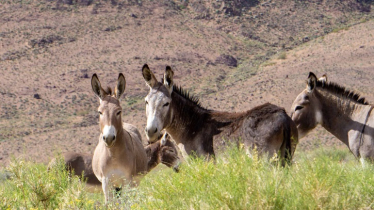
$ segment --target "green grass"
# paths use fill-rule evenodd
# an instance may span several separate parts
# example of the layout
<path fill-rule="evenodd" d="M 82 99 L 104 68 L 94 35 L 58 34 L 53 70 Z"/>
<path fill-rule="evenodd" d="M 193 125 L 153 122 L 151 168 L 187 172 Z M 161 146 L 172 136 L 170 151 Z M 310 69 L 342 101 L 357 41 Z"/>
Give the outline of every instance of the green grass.
<path fill-rule="evenodd" d="M 331 32 L 333 33 L 337 33 L 344 30 L 345 31 L 349 30 L 349 26 L 341 26 L 343 27 L 338 27 L 333 29 Z"/>
<path fill-rule="evenodd" d="M 281 52 L 280 54 L 279 52 L 278 59 L 280 59 L 284 60 L 288 57 L 287 56 L 286 52 Z"/>
<path fill-rule="evenodd" d="M 276 65 L 276 62 L 264 62 L 262 65 L 263 67 L 272 66 Z"/>
<path fill-rule="evenodd" d="M 55 167 L 48 171 L 46 166 L 43 164 L 38 164 L 22 160 L 13 160 L 6 169 L 11 178 L 0 183 L 0 209 L 83 209 L 93 208 L 94 201 L 87 198 L 88 194 L 85 190 L 85 184 L 76 177 L 70 178 L 64 167 L 62 159 L 60 158 Z"/>
<path fill-rule="evenodd" d="M 46 166 L 23 161 L 15 161 L 6 169 L 14 177 L 0 183 L 0 209 L 119 209 L 280 209 L 373 209 L 374 179 L 374 166 L 370 164 L 363 168 L 347 150 L 331 149 L 319 149 L 305 153 L 298 152 L 294 164 L 284 168 L 272 161 L 264 160 L 260 158 L 248 158 L 243 152 L 236 149 L 230 149 L 214 163 L 213 161 L 207 162 L 201 159 L 193 158 L 183 164 L 179 173 L 174 173 L 171 169 L 157 170 L 145 176 L 138 187 L 134 189 L 126 188 L 120 197 L 108 205 L 103 204 L 104 199 L 102 193 L 89 193 L 84 190 L 84 185 L 76 178 L 67 179 L 67 173 L 60 167 L 51 172 L 47 172 Z"/>
<path fill-rule="evenodd" d="M 203 161 L 199 159 L 192 159 L 189 164 L 184 164 L 180 173 L 161 173 L 145 177 L 138 189 L 144 193 L 144 201 L 139 205 L 139 209 L 349 209 L 374 208 L 372 196 L 374 192 L 374 166 L 369 166 L 363 169 L 357 160 L 349 160 L 352 155 L 343 150 L 319 150 L 306 154 L 299 154 L 296 163 L 289 167 L 283 168 L 273 163 L 259 159 L 250 159 L 243 152 L 231 151 L 225 159 L 218 159 L 217 163 Z"/>
<path fill-rule="evenodd" d="M 122 105 L 125 107 L 130 107 L 135 105 L 139 103 L 140 101 L 140 103 L 144 102 L 144 98 L 143 97 L 135 96 L 128 96 L 125 101 L 126 101 L 126 104 Z"/>

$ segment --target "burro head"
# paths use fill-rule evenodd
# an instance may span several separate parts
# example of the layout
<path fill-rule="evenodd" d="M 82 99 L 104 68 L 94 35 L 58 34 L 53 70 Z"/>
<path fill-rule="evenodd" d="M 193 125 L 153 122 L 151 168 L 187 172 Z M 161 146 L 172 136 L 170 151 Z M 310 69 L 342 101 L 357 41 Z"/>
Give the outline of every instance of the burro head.
<path fill-rule="evenodd" d="M 147 137 L 150 142 L 156 141 L 161 132 L 164 128 L 168 126 L 171 121 L 171 109 L 170 109 L 172 101 L 171 95 L 173 90 L 173 76 L 174 74 L 170 66 L 167 66 L 164 75 L 162 82 L 158 82 L 155 76 L 149 68 L 147 64 L 145 64 L 142 69 L 142 74 L 144 79 L 150 90 L 148 94 L 145 98 L 146 108 L 147 123 L 145 128 L 145 132 Z"/>
<path fill-rule="evenodd" d="M 160 153 L 161 153 L 159 156 L 160 162 L 171 168 L 176 172 L 180 172 L 179 171 L 180 160 L 178 154 L 178 150 L 175 144 L 175 143 L 172 142 L 171 139 L 170 135 L 167 133 L 165 133 L 162 138 L 160 143 L 161 145 L 161 149 Z"/>
<path fill-rule="evenodd" d="M 314 73 L 310 72 L 307 80 L 307 84 L 306 88 L 297 96 L 293 103 L 291 107 L 291 112 L 290 110 L 292 120 L 294 121 L 298 128 L 299 138 L 301 138 L 307 134 L 311 130 L 317 126 L 317 125 L 322 123 L 322 113 L 321 108 L 322 106 L 320 101 L 317 96 L 319 92 L 316 90 L 317 82 L 324 84 L 328 81 L 326 75 L 318 79 Z"/>
<path fill-rule="evenodd" d="M 106 90 L 103 89 L 98 78 L 96 74 L 92 75 L 91 83 L 93 91 L 100 101 L 100 104 L 98 108 L 100 129 L 102 139 L 107 147 L 112 147 L 115 143 L 117 139 L 118 135 L 122 130 L 122 122 L 121 117 L 122 109 L 119 100 L 121 96 L 124 92 L 126 83 L 124 75 L 121 72 L 118 77 L 117 85 L 113 94 L 110 88 Z"/>

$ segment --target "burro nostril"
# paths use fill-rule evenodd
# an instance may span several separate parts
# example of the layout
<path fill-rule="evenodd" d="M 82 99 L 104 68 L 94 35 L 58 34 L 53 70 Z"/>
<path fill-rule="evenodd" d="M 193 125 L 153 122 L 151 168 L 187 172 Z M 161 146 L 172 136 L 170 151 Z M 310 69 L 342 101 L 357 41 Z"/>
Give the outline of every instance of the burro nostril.
<path fill-rule="evenodd" d="M 110 142 L 115 140 L 115 136 L 113 135 L 111 135 L 107 137 L 107 141 Z"/>
<path fill-rule="evenodd" d="M 115 135 L 109 135 L 107 136 L 103 136 L 103 137 L 104 143 L 105 141 L 108 145 L 112 144 L 113 141 L 115 141 L 116 137 Z"/>
<path fill-rule="evenodd" d="M 146 128 L 145 127 L 145 131 L 148 136 L 152 136 L 158 132 L 158 129 L 156 128 L 148 128 L 150 129 Z"/>

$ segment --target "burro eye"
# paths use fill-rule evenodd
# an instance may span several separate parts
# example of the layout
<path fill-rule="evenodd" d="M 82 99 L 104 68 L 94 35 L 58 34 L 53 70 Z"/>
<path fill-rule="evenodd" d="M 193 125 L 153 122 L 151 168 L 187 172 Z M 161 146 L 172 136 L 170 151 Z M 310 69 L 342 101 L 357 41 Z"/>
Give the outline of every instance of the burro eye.
<path fill-rule="evenodd" d="M 148 105 L 148 101 L 146 99 L 145 104 Z"/>
<path fill-rule="evenodd" d="M 100 111 L 97 112 L 101 115 L 102 115 L 102 112 Z"/>
<path fill-rule="evenodd" d="M 164 104 L 163 107 L 165 107 L 169 106 L 170 103 L 168 102 Z"/>
<path fill-rule="evenodd" d="M 118 117 L 120 115 L 122 111 L 118 111 L 116 114 Z"/>
<path fill-rule="evenodd" d="M 303 109 L 303 106 L 296 106 L 295 109 L 295 111 Z"/>

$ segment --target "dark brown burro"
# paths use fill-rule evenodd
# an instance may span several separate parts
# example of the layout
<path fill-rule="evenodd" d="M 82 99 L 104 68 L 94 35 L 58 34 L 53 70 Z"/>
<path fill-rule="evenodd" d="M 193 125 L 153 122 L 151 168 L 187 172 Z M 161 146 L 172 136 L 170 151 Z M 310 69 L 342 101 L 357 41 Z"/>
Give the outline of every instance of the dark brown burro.
<path fill-rule="evenodd" d="M 173 77 L 174 73 L 169 66 L 166 68 L 162 82 L 158 82 L 156 78 L 145 63 L 142 69 L 143 77 L 150 90 L 145 99 L 146 103 L 146 108 L 147 124 L 145 129 L 147 137 L 151 142 L 156 140 L 160 132 L 165 129 L 178 144 L 182 144 L 187 154 L 195 153 L 199 156 L 208 157 L 215 154 L 214 145 L 218 142 L 234 141 L 239 140 L 243 142 L 245 150 L 250 155 L 255 148 L 259 154 L 267 154 L 271 157 L 278 153 L 283 164 L 287 161 L 291 160 L 298 142 L 297 128 L 283 108 L 267 103 L 247 111 L 237 113 L 233 113 L 211 110 L 203 108 L 199 103 L 197 98 L 191 96 L 181 88 L 174 85 Z"/>
<path fill-rule="evenodd" d="M 148 159 L 148 171 L 149 171 L 154 168 L 159 164 L 161 163 L 171 168 L 176 172 L 180 172 L 179 171 L 180 160 L 178 154 L 178 150 L 175 145 L 171 140 L 170 136 L 166 133 L 165 133 L 160 140 L 157 141 L 146 146 L 145 149 Z"/>
<path fill-rule="evenodd" d="M 66 170 L 68 171 L 70 175 L 74 175 L 73 174 L 78 176 L 83 177 L 87 184 L 94 185 L 101 185 L 101 183 L 96 177 L 93 171 L 92 166 L 92 154 L 84 153 L 72 152 L 68 152 L 63 154 L 64 162 Z M 48 170 L 49 169 L 53 167 L 57 164 L 57 160 L 58 159 L 54 158 L 49 162 L 48 166 Z"/>
<path fill-rule="evenodd" d="M 345 144 L 346 144 L 352 153 L 364 164 L 364 160 L 374 160 L 374 129 L 373 106 L 368 104 L 366 100 L 358 94 L 332 82 L 328 82 L 326 75 L 318 79 L 314 73 L 310 72 L 307 81 L 307 86 L 296 98 L 291 107 L 291 116 L 297 126 L 300 139 L 319 124 Z"/>

